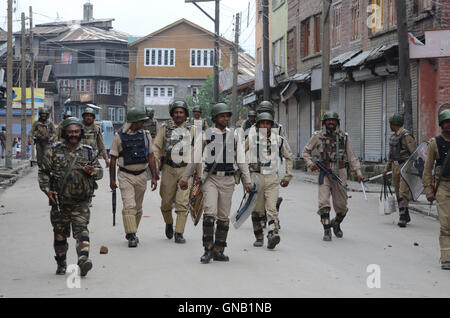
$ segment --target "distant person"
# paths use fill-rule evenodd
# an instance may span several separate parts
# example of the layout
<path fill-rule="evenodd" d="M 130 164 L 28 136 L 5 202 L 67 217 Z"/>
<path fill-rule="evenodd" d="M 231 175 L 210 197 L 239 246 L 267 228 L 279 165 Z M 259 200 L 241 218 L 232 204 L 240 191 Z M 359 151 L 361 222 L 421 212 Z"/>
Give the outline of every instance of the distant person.
<path fill-rule="evenodd" d="M 7 127 L 3 126 L 0 132 L 0 137 L 1 153 L 1 157 L 3 160 L 4 156 L 6 147 L 6 128 Z"/>

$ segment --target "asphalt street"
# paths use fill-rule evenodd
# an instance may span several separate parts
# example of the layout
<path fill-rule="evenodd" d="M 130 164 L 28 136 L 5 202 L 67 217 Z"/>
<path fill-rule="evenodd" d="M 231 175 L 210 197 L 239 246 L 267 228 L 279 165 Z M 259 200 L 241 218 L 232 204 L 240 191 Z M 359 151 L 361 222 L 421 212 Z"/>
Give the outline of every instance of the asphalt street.
<path fill-rule="evenodd" d="M 71 272 L 63 276 L 55 275 L 56 265 L 54 260 L 52 228 L 50 222 L 48 201 L 38 186 L 36 167 L 0 195 L 0 249 L 3 255 L 0 259 L 0 297 L 179 297 L 183 298 L 228 297 L 444 297 L 450 297 L 450 272 L 441 270 L 439 260 L 439 222 L 434 218 L 411 212 L 412 221 L 406 229 L 397 227 L 398 213 L 386 216 L 378 215 L 378 193 L 367 193 L 368 201 L 364 200 L 363 192 L 350 192 L 349 212 L 342 225 L 344 237 L 327 242 L 322 241 L 323 231 L 317 213 L 317 185 L 305 181 L 305 173 L 295 171 L 290 186 L 280 190 L 283 201 L 280 214 L 281 230 L 281 243 L 272 251 L 265 247 L 253 247 L 254 237 L 250 218 L 238 230 L 231 226 L 225 253 L 231 258 L 229 263 L 213 262 L 201 265 L 199 257 L 203 254 L 201 223 L 195 227 L 189 217 L 185 232 L 186 244 L 180 245 L 166 238 L 164 232 L 165 226 L 159 208 L 160 203 L 159 188 L 155 192 L 147 191 L 144 202 L 144 214 L 138 233 L 140 243 L 137 248 L 128 248 L 122 223 L 120 191 L 118 195 L 116 226 L 112 226 L 111 194 L 107 170 L 99 185 L 91 210 L 90 230 L 92 269 L 78 284 Z M 68 264 L 76 264 L 75 240 L 69 238 Z M 238 185 L 233 197 L 232 212 L 237 209 L 242 197 L 242 186 Z M 108 254 L 99 254 L 101 246 L 108 247 Z"/>

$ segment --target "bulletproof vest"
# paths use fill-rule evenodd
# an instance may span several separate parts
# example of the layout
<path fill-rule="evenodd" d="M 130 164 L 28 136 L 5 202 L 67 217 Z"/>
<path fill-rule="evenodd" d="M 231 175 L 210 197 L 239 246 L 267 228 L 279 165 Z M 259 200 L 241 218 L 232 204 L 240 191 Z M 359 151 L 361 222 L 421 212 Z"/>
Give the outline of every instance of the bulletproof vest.
<path fill-rule="evenodd" d="M 147 119 L 149 120 L 145 121 L 143 128 L 144 130 L 148 130 L 150 132 L 151 136 L 155 136 L 157 132 L 157 124 L 156 120 L 152 119 Z"/>
<path fill-rule="evenodd" d="M 97 141 L 98 135 L 100 132 L 98 127 L 94 124 L 93 128 L 86 128 L 84 125 L 84 136 L 82 140 L 82 143 L 90 146 L 95 150 L 99 149 L 98 148 Z"/>
<path fill-rule="evenodd" d="M 174 132 L 177 128 L 186 129 L 186 133 L 189 134 L 190 132 L 191 125 L 189 122 L 185 122 L 185 125 L 180 127 L 176 125 L 174 121 L 173 120 L 169 120 L 166 125 L 165 138 L 164 151 L 167 157 L 171 155 L 173 147 L 183 140 L 183 135 Z M 177 153 L 181 156 L 183 156 L 182 146 L 181 148 L 180 146 L 180 151 Z"/>
<path fill-rule="evenodd" d="M 404 160 L 408 159 L 409 155 L 410 155 L 408 150 L 405 146 L 404 148 L 402 141 L 404 136 L 405 136 L 410 133 L 406 130 L 399 134 L 394 133 L 390 138 L 389 145 L 390 149 L 389 154 L 389 159 L 396 160 Z"/>
<path fill-rule="evenodd" d="M 270 167 L 271 163 L 271 161 L 265 159 L 263 164 L 260 157 L 260 153 L 266 154 L 271 157 L 272 150 L 271 143 L 271 139 L 270 137 L 266 137 L 261 140 L 260 139 L 259 129 L 257 127 L 256 130 L 256 144 L 257 158 L 257 162 L 255 163 L 251 163 L 250 162 L 249 167 L 252 172 L 259 172 L 261 171 L 261 167 Z M 262 147 L 266 147 L 267 151 L 262 151 L 261 149 Z"/>
<path fill-rule="evenodd" d="M 216 166 L 215 171 L 234 171 L 234 160 L 230 163 L 226 163 L 226 159 L 228 154 L 228 158 L 234 158 L 234 150 L 232 147 L 227 147 L 227 144 L 225 144 L 227 136 L 226 132 L 225 134 L 221 135 L 223 136 L 223 154 L 222 159 L 221 161 L 218 157 L 218 162 Z M 221 144 L 219 144 L 211 151 L 211 155 L 215 158 L 216 158 L 216 150 L 220 152 L 221 146 Z M 210 171 L 211 170 L 214 163 L 215 162 L 210 162 L 212 163 L 206 163 L 206 170 Z M 216 135 L 212 135 L 210 140 L 207 140 L 206 143 L 208 145 L 215 140 Z M 232 139 L 233 141 L 233 146 L 234 144 L 234 139 Z"/>
<path fill-rule="evenodd" d="M 121 139 L 122 145 L 122 150 L 119 154 L 120 157 L 123 157 L 124 161 L 124 165 L 139 164 L 144 163 L 148 163 L 148 140 L 146 140 L 147 137 L 143 131 L 139 131 L 139 132 L 133 135 L 124 134 L 121 130 L 118 133 Z"/>
<path fill-rule="evenodd" d="M 337 149 L 338 144 L 336 138 L 337 131 L 334 134 L 326 132 L 321 138 L 322 142 L 322 152 L 320 153 L 322 161 L 329 162 L 337 162 L 338 160 L 342 163 L 346 163 L 347 161 L 346 144 L 347 146 L 347 135 L 339 133 L 339 150 Z"/>
<path fill-rule="evenodd" d="M 450 146 L 450 141 L 446 141 L 442 136 L 438 136 L 437 138 L 436 136 L 436 141 L 439 153 L 439 158 L 436 162 L 436 166 L 443 166 L 445 162 L 446 156 L 450 155 L 449 154 Z M 446 177 L 450 177 L 450 164 L 448 161 L 446 167 L 443 167 L 444 171 L 443 170 L 442 176 Z"/>

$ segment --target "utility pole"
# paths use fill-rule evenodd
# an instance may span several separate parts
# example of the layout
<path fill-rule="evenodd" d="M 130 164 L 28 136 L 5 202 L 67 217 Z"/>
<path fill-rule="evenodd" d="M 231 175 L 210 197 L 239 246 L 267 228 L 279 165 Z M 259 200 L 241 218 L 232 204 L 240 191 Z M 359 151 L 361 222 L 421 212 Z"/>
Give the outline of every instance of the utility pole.
<path fill-rule="evenodd" d="M 404 114 L 404 126 L 408 131 L 413 132 L 412 100 L 411 93 L 411 86 L 409 49 L 407 17 L 406 12 L 406 1 L 400 0 L 396 0 L 397 16 L 397 32 L 398 36 L 399 58 L 399 84 L 401 91 L 401 96 Z"/>
<path fill-rule="evenodd" d="M 215 36 L 214 59 L 214 90 L 213 95 L 214 103 L 218 103 L 219 99 L 219 60 L 220 56 L 219 51 L 219 38 L 220 26 L 219 22 L 220 10 L 220 0 L 215 0 L 215 20 L 214 18 L 215 26 Z"/>
<path fill-rule="evenodd" d="M 12 169 L 12 90 L 13 74 L 12 70 L 13 66 L 12 51 L 12 0 L 8 0 L 8 23 L 7 46 L 7 104 L 6 127 L 6 154 L 5 165 L 7 169 Z"/>
<path fill-rule="evenodd" d="M 264 100 L 269 101 L 270 99 L 270 71 L 269 48 L 269 5 L 268 0 L 263 0 L 263 92 L 264 90 L 263 96 Z"/>
<path fill-rule="evenodd" d="M 27 150 L 26 143 L 26 38 L 25 19 L 25 15 L 22 11 L 21 18 L 22 25 L 21 42 L 21 101 L 21 108 L 22 112 L 21 117 L 21 156 L 20 156 L 22 160 L 26 159 L 26 148 Z"/>
<path fill-rule="evenodd" d="M 238 74 L 238 70 L 239 48 L 239 44 L 240 22 L 240 15 L 238 12 L 236 16 L 235 29 L 235 40 L 233 54 L 233 76 L 232 99 L 232 113 L 233 111 L 232 119 L 232 123 L 234 127 L 236 123 L 238 118 L 237 109 L 237 94 Z"/>
<path fill-rule="evenodd" d="M 330 0 L 323 0 L 322 19 L 322 42 L 322 76 L 321 99 L 321 105 L 320 109 L 317 106 L 315 113 L 316 118 L 315 123 L 320 122 L 321 117 L 321 113 L 319 110 L 323 110 L 328 109 L 329 105 L 329 80 L 330 72 L 329 68 L 330 56 L 330 10 L 331 4 Z M 316 127 L 316 129 L 320 129 L 320 127 Z"/>
<path fill-rule="evenodd" d="M 33 43 L 34 45 L 33 28 L 32 8 L 30 5 L 29 9 L 30 21 L 29 25 L 30 27 L 29 32 L 30 30 L 30 48 L 31 68 L 31 72 L 30 70 L 31 76 L 30 75 L 31 80 L 31 127 L 33 126 L 34 120 L 35 106 L 34 95 L 35 81 L 34 77 L 35 75 L 34 54 Z M 34 161 L 35 159 L 35 149 L 34 145 L 32 145 L 32 149 L 31 160 Z M 30 133 L 31 135 L 31 130 Z"/>

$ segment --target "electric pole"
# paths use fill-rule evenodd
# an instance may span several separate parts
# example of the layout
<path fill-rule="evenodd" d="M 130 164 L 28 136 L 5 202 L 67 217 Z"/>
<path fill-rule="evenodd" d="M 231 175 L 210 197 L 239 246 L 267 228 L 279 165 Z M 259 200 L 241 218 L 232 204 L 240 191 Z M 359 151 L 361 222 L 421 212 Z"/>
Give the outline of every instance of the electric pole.
<path fill-rule="evenodd" d="M 409 53 L 408 30 L 406 10 L 406 2 L 401 0 L 396 0 L 397 16 L 397 31 L 398 37 L 399 59 L 399 71 L 398 75 L 399 79 L 399 84 L 401 91 L 401 96 L 404 114 L 404 126 L 408 131 L 413 132 L 412 100 L 411 93 L 411 85 L 410 68 L 409 61 L 410 63 Z"/>
<path fill-rule="evenodd" d="M 30 5 L 29 10 L 30 18 L 29 16 L 30 21 L 29 25 L 30 27 L 29 32 L 30 30 L 30 48 L 31 68 L 31 72 L 30 70 L 31 76 L 30 75 L 31 80 L 31 127 L 32 127 L 34 120 L 35 106 L 34 95 L 35 81 L 34 77 L 35 75 L 34 54 L 33 43 L 34 45 L 33 29 L 32 8 Z M 35 160 L 35 149 L 34 145 L 32 145 L 32 149 L 31 160 Z M 31 135 L 31 130 L 30 133 Z"/>
<path fill-rule="evenodd" d="M 232 120 L 232 124 L 234 127 L 236 123 L 238 118 L 237 109 L 237 94 L 238 74 L 238 70 L 239 48 L 239 44 L 240 22 L 240 15 L 238 12 L 236 16 L 235 29 L 235 40 L 233 54 L 233 76 L 232 99 L 232 113 L 233 111 Z"/>
<path fill-rule="evenodd" d="M 331 5 L 330 0 L 323 0 L 322 19 L 322 71 L 321 104 L 320 108 L 316 107 L 315 110 L 316 123 L 319 122 L 320 124 L 321 114 L 321 110 L 327 110 L 329 107 L 329 80 L 330 72 L 329 68 L 330 56 L 330 20 L 329 16 L 330 10 Z M 320 127 L 315 127 L 315 129 L 320 129 Z"/>
<path fill-rule="evenodd" d="M 13 66 L 12 51 L 12 0 L 8 0 L 8 23 L 7 46 L 7 104 L 6 127 L 6 154 L 5 165 L 7 169 L 12 169 L 12 90 L 13 74 L 12 70 Z"/>
<path fill-rule="evenodd" d="M 219 22 L 220 10 L 220 0 L 215 0 L 215 20 L 214 18 L 215 26 L 215 34 L 214 61 L 214 88 L 213 95 L 214 103 L 218 103 L 219 99 L 219 60 L 220 56 L 219 51 L 219 38 L 220 26 Z"/>
<path fill-rule="evenodd" d="M 264 90 L 263 97 L 265 101 L 270 101 L 270 70 L 269 47 L 269 7 L 268 0 L 263 0 L 263 92 Z"/>
<path fill-rule="evenodd" d="M 27 150 L 26 143 L 26 38 L 25 19 L 25 15 L 22 11 L 21 18 L 22 27 L 21 38 L 21 96 L 21 108 L 22 112 L 21 117 L 21 156 L 20 156 L 22 160 L 26 159 L 26 148 Z"/>

